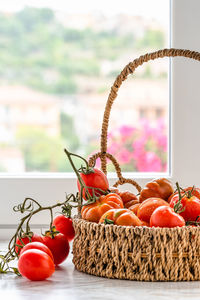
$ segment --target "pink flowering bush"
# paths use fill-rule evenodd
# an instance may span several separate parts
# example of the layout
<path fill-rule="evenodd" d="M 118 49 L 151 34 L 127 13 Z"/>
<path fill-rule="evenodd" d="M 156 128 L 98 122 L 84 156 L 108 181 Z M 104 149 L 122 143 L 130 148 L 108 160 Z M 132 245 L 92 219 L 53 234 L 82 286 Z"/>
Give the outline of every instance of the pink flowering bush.
<path fill-rule="evenodd" d="M 137 128 L 128 125 L 124 125 L 114 130 L 108 134 L 108 152 L 114 155 L 120 164 L 123 171 L 137 172 L 165 172 L 167 167 L 167 140 L 166 127 L 164 123 L 163 119 L 159 119 L 152 124 L 148 120 L 143 119 L 139 123 Z M 112 170 L 111 166 L 109 163 L 109 169 Z"/>

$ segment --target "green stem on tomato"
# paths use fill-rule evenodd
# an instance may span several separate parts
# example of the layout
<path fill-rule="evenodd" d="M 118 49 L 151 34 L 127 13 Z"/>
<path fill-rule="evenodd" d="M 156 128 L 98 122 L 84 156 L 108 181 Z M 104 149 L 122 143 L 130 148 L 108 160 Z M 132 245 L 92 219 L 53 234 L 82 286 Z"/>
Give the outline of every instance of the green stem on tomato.
<path fill-rule="evenodd" d="M 50 214 L 50 233 L 54 234 L 56 229 L 52 226 L 53 222 L 53 209 L 57 207 L 61 207 L 63 212 L 71 217 L 71 212 L 72 208 L 77 208 L 81 209 L 83 205 L 83 191 L 88 201 L 84 204 L 94 203 L 98 197 L 95 194 L 95 189 L 102 193 L 107 194 L 100 189 L 95 188 L 91 188 L 93 196 L 90 195 L 88 188 L 82 179 L 72 160 L 71 156 L 77 157 L 83 160 L 86 166 L 86 170 L 91 171 L 92 173 L 92 168 L 89 167 L 87 160 L 78 155 L 68 152 L 66 149 L 64 150 L 75 173 L 79 181 L 80 185 L 80 195 L 78 192 L 76 196 L 72 194 L 66 196 L 66 200 L 63 202 L 57 203 L 51 206 L 42 206 L 39 202 L 32 198 L 25 198 L 22 204 L 12 207 L 15 212 L 27 213 L 20 221 L 15 233 L 9 242 L 8 246 L 8 250 L 6 254 L 0 257 L 3 260 L 0 263 L 0 273 L 4 273 L 13 271 L 14 273 L 18 273 L 16 268 L 9 267 L 9 262 L 19 257 L 16 248 L 17 245 L 18 249 L 24 246 L 23 238 L 28 237 L 30 241 L 33 234 L 30 230 L 30 226 L 29 224 L 33 216 L 38 213 L 44 211 L 49 210 Z M 20 245 L 17 244 L 17 239 L 19 239 Z M 34 205 L 38 206 L 34 210 Z M 23 228 L 27 228 L 24 232 Z M 72 205 L 72 203 L 76 204 L 78 205 Z"/>
<path fill-rule="evenodd" d="M 80 184 L 82 190 L 82 186 L 83 187 L 85 191 L 86 197 L 86 199 L 87 197 L 90 201 L 92 197 L 91 196 L 86 185 L 85 184 L 80 175 L 74 164 L 72 158 L 71 160 L 71 155 L 78 157 L 84 160 L 84 161 L 86 160 L 81 157 L 75 154 L 71 153 L 66 149 L 64 149 L 65 154 L 66 154 L 73 169 L 77 177 Z M 81 203 L 82 201 L 82 192 L 81 194 Z"/>
<path fill-rule="evenodd" d="M 86 165 L 86 169 L 88 169 L 89 171 L 90 168 L 88 163 L 86 159 L 76 154 L 72 153 L 70 153 L 70 152 L 66 150 L 66 149 L 66 147 L 64 151 L 66 152 L 67 151 L 69 154 L 79 158 L 80 159 L 84 161 Z"/>
<path fill-rule="evenodd" d="M 17 270 L 18 269 L 7 266 L 9 262 L 16 258 L 18 258 L 18 254 L 16 249 L 16 245 L 19 248 L 24 246 L 23 238 L 27 236 L 30 240 L 31 238 L 32 232 L 30 232 L 30 228 L 29 223 L 32 217 L 39 212 L 49 210 L 50 212 L 51 219 L 50 224 L 50 230 L 52 229 L 53 217 L 53 209 L 57 207 L 67 207 L 67 205 L 70 205 L 70 207 L 77 207 L 77 206 L 69 204 L 70 200 L 77 203 L 79 199 L 73 195 L 72 194 L 68 196 L 64 202 L 57 203 L 51 206 L 46 206 L 42 207 L 37 201 L 31 198 L 26 198 L 23 203 L 19 205 L 14 207 L 14 211 L 19 211 L 22 213 L 27 212 L 29 213 L 22 218 L 21 218 L 20 222 L 17 228 L 15 233 L 8 243 L 8 250 L 6 254 L 1 257 L 2 263 L 0 261 L 0 273 L 5 273 L 13 271 L 16 274 Z M 21 244 L 22 245 L 17 245 L 17 238 L 18 238 Z M 31 205 L 26 205 L 28 200 L 31 201 Z M 34 210 L 34 204 L 37 204 L 38 207 Z M 23 231 L 23 227 L 25 224 L 26 232 Z M 32 207 L 31 211 L 30 212 L 30 207 Z"/>
<path fill-rule="evenodd" d="M 177 202 L 177 203 L 174 204 L 174 211 L 179 214 L 185 210 L 183 207 L 182 202 L 181 204 L 182 197 L 179 184 L 178 183 L 177 181 L 176 184 L 177 189 L 179 197 L 179 198 Z"/>

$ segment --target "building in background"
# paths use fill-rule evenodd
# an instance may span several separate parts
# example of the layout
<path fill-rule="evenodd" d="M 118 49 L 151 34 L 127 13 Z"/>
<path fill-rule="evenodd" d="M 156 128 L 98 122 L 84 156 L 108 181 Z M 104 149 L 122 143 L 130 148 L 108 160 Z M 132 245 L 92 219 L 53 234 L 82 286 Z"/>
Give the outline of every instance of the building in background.
<path fill-rule="evenodd" d="M 25 86 L 0 86 L 0 141 L 1 145 L 0 154 L 0 168 L 8 172 L 23 172 L 25 169 L 25 165 L 23 155 L 19 148 L 15 146 L 14 148 L 16 134 L 22 127 L 30 127 L 43 130 L 50 136 L 59 136 L 60 132 L 60 102 L 59 98 L 54 96 L 33 90 Z"/>
<path fill-rule="evenodd" d="M 152 81 L 148 79 L 144 80 L 140 79 L 131 79 L 124 83 L 118 93 L 118 96 L 113 105 L 110 118 L 109 130 L 111 130 L 125 124 L 137 127 L 141 119 L 146 119 L 152 123 L 162 117 L 167 123 L 168 117 L 168 94 L 166 93 L 168 86 L 167 80 Z M 96 140 L 100 137 L 102 120 L 105 107 L 109 92 L 108 91 L 102 94 L 94 93 L 87 95 L 77 95 L 76 109 L 74 109 L 75 115 L 75 119 L 74 117 L 77 132 L 84 132 L 84 134 L 80 136 L 81 142 L 84 144 L 90 143 L 91 141 Z"/>

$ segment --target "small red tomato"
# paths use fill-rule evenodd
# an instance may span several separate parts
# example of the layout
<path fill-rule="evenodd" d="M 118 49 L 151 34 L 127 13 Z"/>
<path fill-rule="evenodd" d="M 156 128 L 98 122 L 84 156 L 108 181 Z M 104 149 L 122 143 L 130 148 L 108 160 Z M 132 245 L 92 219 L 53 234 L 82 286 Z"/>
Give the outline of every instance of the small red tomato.
<path fill-rule="evenodd" d="M 197 188 L 193 186 L 194 187 L 188 187 L 181 190 L 181 196 L 184 196 L 184 193 L 189 199 L 192 196 L 194 196 L 198 198 L 199 200 L 200 198 L 200 188 Z M 168 201 L 170 203 L 172 199 L 175 195 L 178 195 L 178 192 L 173 193 L 169 198 Z"/>
<path fill-rule="evenodd" d="M 195 221 L 200 214 L 200 199 L 194 196 L 189 197 L 185 196 L 182 197 L 181 202 L 183 211 L 179 213 L 185 220 L 186 221 Z M 170 206 L 174 209 L 174 205 L 178 202 L 179 198 L 179 195 L 177 194 L 173 196 L 170 202 Z"/>
<path fill-rule="evenodd" d="M 68 240 L 67 239 L 63 234 L 59 233 L 53 237 L 49 236 L 44 236 L 43 239 L 44 244 L 50 249 L 53 255 L 55 265 L 58 265 L 62 263 L 67 257 L 69 253 L 69 249 L 70 249 Z"/>
<path fill-rule="evenodd" d="M 174 211 L 171 207 L 167 206 L 163 206 L 156 208 L 154 212 L 152 214 L 150 220 L 150 227 L 166 227 L 170 228 L 175 227 L 180 227 L 185 226 L 185 221 L 183 218 L 183 217 L 176 213 Z"/>
<path fill-rule="evenodd" d="M 39 242 L 43 243 L 43 241 L 42 237 L 37 234 L 34 233 L 30 241 L 28 237 L 21 238 L 22 241 L 25 245 L 31 242 Z M 17 246 L 15 246 L 15 252 L 19 255 L 20 253 L 22 248 L 21 248 Z M 23 245 L 20 240 L 21 239 L 17 238 L 16 243 L 18 245 L 22 245 L 23 247 Z"/>
<path fill-rule="evenodd" d="M 86 174 L 80 173 L 80 175 L 82 179 L 87 187 L 96 188 L 98 188 L 104 191 L 107 191 L 109 187 L 109 184 L 106 175 L 100 170 L 96 168 L 93 168 L 94 172 L 93 172 Z M 103 194 L 103 192 L 94 189 L 94 192 L 96 196 L 99 196 Z M 83 189 L 83 198 L 86 199 L 87 199 L 87 195 L 85 193 L 85 189 Z M 77 184 L 79 192 L 81 191 L 80 184 L 78 180 L 77 179 Z M 92 196 L 93 194 L 93 189 L 88 189 L 89 194 Z"/>
<path fill-rule="evenodd" d="M 53 261 L 48 254 L 43 251 L 36 249 L 32 249 L 25 251 L 20 257 L 18 263 L 18 268 L 21 275 L 29 279 L 30 280 L 38 281 L 40 280 L 44 280 L 52 275 L 55 270 L 55 267 Z"/>
<path fill-rule="evenodd" d="M 143 201 L 138 208 L 137 212 L 137 216 L 138 216 L 140 220 L 144 221 L 149 223 L 150 219 L 151 216 L 154 211 L 157 207 L 164 206 L 169 206 L 168 202 L 160 198 L 150 198 Z"/>
<path fill-rule="evenodd" d="M 50 256 L 53 261 L 54 259 L 52 253 L 48 247 L 43 243 L 39 242 L 32 242 L 27 244 L 21 249 L 20 256 L 26 251 L 32 249 L 37 249 L 42 251 L 46 253 Z"/>
<path fill-rule="evenodd" d="M 68 241 L 74 240 L 73 239 L 75 235 L 75 232 L 73 226 L 72 219 L 67 217 L 63 215 L 58 215 L 53 221 L 53 225 L 55 226 L 56 230 L 63 234 L 67 237 Z"/>
<path fill-rule="evenodd" d="M 199 200 L 200 198 L 200 188 L 192 187 L 188 187 L 184 189 L 186 192 L 191 191 L 191 195 L 196 196 Z"/>

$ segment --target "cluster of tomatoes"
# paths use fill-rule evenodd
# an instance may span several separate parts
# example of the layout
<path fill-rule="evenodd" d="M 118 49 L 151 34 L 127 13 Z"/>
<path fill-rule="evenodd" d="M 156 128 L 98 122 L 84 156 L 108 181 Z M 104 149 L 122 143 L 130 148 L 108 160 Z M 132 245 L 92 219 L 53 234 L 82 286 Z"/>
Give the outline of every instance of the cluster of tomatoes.
<path fill-rule="evenodd" d="M 94 189 L 92 192 L 92 188 L 95 188 L 97 200 L 93 203 L 89 204 L 83 206 L 81 212 L 82 218 L 92 222 L 125 226 L 137 226 L 160 227 L 181 227 L 187 225 L 198 226 L 199 224 L 198 219 L 200 215 L 200 188 L 190 187 L 181 190 L 177 182 L 175 191 L 172 184 L 169 180 L 162 178 L 149 182 L 146 185 L 137 196 L 129 191 L 121 192 L 116 188 L 109 188 L 108 181 L 104 173 L 99 170 L 94 168 L 94 172 L 89 174 L 81 174 L 81 177 L 85 184 L 85 185 L 90 187 L 89 191 L 90 195 L 94 194 Z M 83 196 L 87 201 L 87 198 L 83 192 Z M 80 191 L 80 185 L 78 182 L 78 187 Z M 100 191 L 106 191 L 104 193 Z"/>
<path fill-rule="evenodd" d="M 69 253 L 69 242 L 73 239 L 75 234 L 71 219 L 63 215 L 59 215 L 54 219 L 53 224 L 52 230 L 46 232 L 45 236 L 41 236 L 33 232 L 30 238 L 26 236 L 16 240 L 15 252 L 19 255 L 18 265 L 18 269 L 21 275 L 31 280 L 43 280 L 49 277 L 53 274 L 55 270 L 55 266 L 61 264 L 67 257 Z"/>
<path fill-rule="evenodd" d="M 200 189 L 193 187 L 182 189 L 176 183 L 176 190 L 174 190 L 172 183 L 163 177 L 147 183 L 138 195 L 136 195 L 129 191 L 119 191 L 119 189 L 109 186 L 107 178 L 103 172 L 95 168 L 91 172 L 87 173 L 80 173 L 82 182 L 77 182 L 80 193 L 87 202 L 83 203 L 81 211 L 82 218 L 88 221 L 92 222 L 125 226 L 172 227 L 181 227 L 187 225 L 197 226 L 200 225 L 199 219 L 200 215 Z M 54 220 L 50 229 L 44 236 L 40 236 L 33 232 L 28 236 L 17 238 L 15 246 L 15 251 L 19 257 L 18 264 L 18 268 L 21 275 L 31 280 L 43 280 L 51 276 L 55 270 L 55 266 L 61 264 L 67 257 L 69 253 L 69 241 L 73 240 L 75 234 L 71 219 L 63 215 L 59 215 Z"/>

